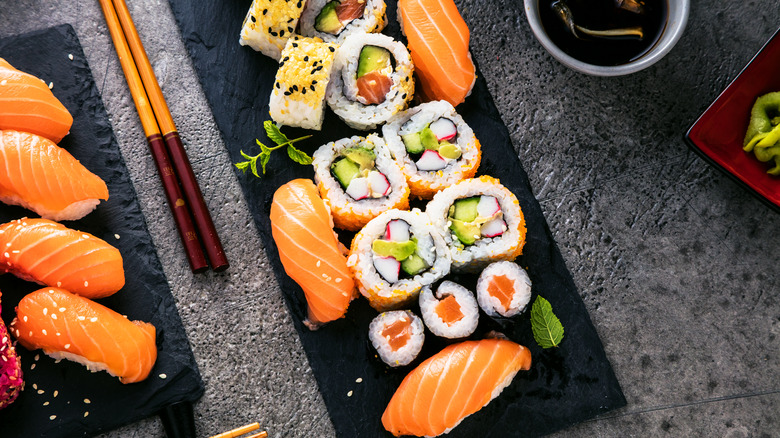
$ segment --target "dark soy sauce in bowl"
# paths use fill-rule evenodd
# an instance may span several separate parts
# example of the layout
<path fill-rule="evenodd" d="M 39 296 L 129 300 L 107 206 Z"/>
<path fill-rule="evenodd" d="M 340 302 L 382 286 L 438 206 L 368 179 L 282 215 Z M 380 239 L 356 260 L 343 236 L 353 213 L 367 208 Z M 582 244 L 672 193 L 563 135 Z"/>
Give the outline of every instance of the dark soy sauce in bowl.
<path fill-rule="evenodd" d="M 553 7 L 556 0 L 539 0 L 539 14 L 545 31 L 554 44 L 570 56 L 586 63 L 601 66 L 615 66 L 625 64 L 639 58 L 646 53 L 656 44 L 666 25 L 668 11 L 667 0 L 651 0 L 623 1 L 624 8 L 619 7 L 620 0 L 557 0 L 567 6 L 571 13 L 573 23 L 580 27 L 595 31 L 599 31 L 640 27 L 643 35 L 641 39 L 634 35 L 625 36 L 595 37 L 583 32 L 577 32 L 579 38 L 572 33 Z M 630 6 L 640 5 L 641 13 L 637 12 L 638 8 Z"/>

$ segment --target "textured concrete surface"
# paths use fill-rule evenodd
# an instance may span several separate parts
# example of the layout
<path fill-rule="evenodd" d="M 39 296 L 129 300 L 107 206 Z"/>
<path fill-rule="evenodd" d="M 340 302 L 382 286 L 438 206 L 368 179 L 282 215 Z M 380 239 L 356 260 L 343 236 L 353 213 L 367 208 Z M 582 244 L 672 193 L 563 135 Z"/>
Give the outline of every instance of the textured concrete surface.
<path fill-rule="evenodd" d="M 681 140 L 684 131 L 762 46 L 780 23 L 780 11 L 775 0 L 738 1 L 694 0 L 687 30 L 673 52 L 650 69 L 624 78 L 594 78 L 570 71 L 551 58 L 531 35 L 519 0 L 458 0 L 472 34 L 472 46 L 553 232 L 588 308 L 628 400 L 627 407 L 561 432 L 557 436 L 673 436 L 780 437 L 780 306 L 778 276 L 780 217 L 690 152 Z M 193 276 L 188 269 L 128 91 L 97 0 L 0 0 L 0 37 L 70 22 L 80 37 L 114 127 L 206 384 L 206 396 L 195 406 L 199 436 L 207 436 L 257 420 L 274 436 L 307 437 L 333 435 L 333 430 L 280 295 L 212 117 L 166 0 L 127 0 L 187 148 L 233 267 L 225 273 Z M 108 437 L 163 436 L 159 420 L 150 419 L 104 435 Z"/>

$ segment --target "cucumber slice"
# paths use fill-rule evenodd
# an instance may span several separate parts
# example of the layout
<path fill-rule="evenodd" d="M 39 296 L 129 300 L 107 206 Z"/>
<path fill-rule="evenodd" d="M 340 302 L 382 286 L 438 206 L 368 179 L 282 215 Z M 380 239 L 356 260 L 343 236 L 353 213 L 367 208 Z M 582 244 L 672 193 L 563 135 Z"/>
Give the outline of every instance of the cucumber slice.
<path fill-rule="evenodd" d="M 348 158 L 342 158 L 331 165 L 331 171 L 334 176 L 339 182 L 345 190 L 346 190 L 352 180 L 360 174 L 360 166 Z"/>
<path fill-rule="evenodd" d="M 476 197 L 465 198 L 456 200 L 453 204 L 454 210 L 454 214 L 451 214 L 451 217 L 459 221 L 470 222 L 475 220 L 478 215 L 478 208 L 480 197 L 476 195 Z"/>

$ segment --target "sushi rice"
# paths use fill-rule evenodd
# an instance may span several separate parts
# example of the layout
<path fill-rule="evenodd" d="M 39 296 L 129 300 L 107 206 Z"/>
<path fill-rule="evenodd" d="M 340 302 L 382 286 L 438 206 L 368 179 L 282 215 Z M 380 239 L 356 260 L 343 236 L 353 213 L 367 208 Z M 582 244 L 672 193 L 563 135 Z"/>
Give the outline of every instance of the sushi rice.
<path fill-rule="evenodd" d="M 476 330 L 479 320 L 479 308 L 472 292 L 459 284 L 449 281 L 443 281 L 435 292 L 428 286 L 424 287 L 419 297 L 420 310 L 425 324 L 434 335 L 451 339 L 456 339 L 469 336 Z M 459 318 L 445 321 L 439 311 L 441 306 L 446 306 L 447 304 L 457 306 L 457 310 L 453 313 L 459 314 Z M 454 299 L 454 303 L 444 301 Z"/>
<path fill-rule="evenodd" d="M 502 261 L 491 264 L 484 269 L 478 278 L 477 287 L 477 297 L 480 307 L 490 316 L 512 317 L 524 311 L 531 298 L 531 281 L 526 271 L 514 262 Z M 490 287 L 503 275 L 504 281 L 512 284 L 511 291 L 502 290 L 498 292 L 499 296 L 495 295 L 496 291 Z"/>
<path fill-rule="evenodd" d="M 383 312 L 373 319 L 369 326 L 369 337 L 381 360 L 391 367 L 405 366 L 412 362 L 421 351 L 424 341 L 424 328 L 422 320 L 412 312 L 407 310 Z"/>
<path fill-rule="evenodd" d="M 318 31 L 315 27 L 317 17 L 325 6 L 335 0 L 308 0 L 300 20 L 300 30 L 302 35 L 310 37 L 318 37 L 325 41 L 340 44 L 349 36 L 355 33 L 363 32 L 368 33 L 378 33 L 382 31 L 387 24 L 386 9 L 386 4 L 384 0 L 362 0 L 365 4 L 365 8 L 363 14 L 359 17 L 352 20 L 348 23 L 335 35 L 325 32 Z"/>

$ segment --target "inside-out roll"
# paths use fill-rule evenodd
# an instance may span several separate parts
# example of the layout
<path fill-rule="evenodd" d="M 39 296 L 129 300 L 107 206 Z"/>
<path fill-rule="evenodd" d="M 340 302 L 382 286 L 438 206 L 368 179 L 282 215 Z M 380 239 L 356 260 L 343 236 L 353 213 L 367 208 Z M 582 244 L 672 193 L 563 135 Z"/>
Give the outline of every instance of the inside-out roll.
<path fill-rule="evenodd" d="M 425 324 L 434 335 L 452 339 L 464 338 L 470 335 L 476 330 L 479 320 L 479 313 L 477 301 L 469 290 L 459 284 L 449 281 L 443 281 L 435 292 L 428 286 L 424 287 L 419 297 L 420 310 Z"/>
<path fill-rule="evenodd" d="M 427 215 L 417 209 L 410 211 L 390 210 L 371 220 L 353 239 L 347 262 L 361 293 L 368 299 L 371 306 L 380 311 L 396 309 L 413 302 L 418 297 L 420 289 L 437 281 L 450 272 L 450 256 L 444 240 L 439 231 L 431 223 Z"/>
<path fill-rule="evenodd" d="M 360 32 L 373 33 L 380 33 L 387 24 L 386 11 L 386 5 L 384 0 L 308 0 L 300 20 L 300 31 L 302 35 L 310 37 L 317 37 L 327 42 L 340 43 L 349 35 Z"/>
<path fill-rule="evenodd" d="M 480 274 L 477 285 L 477 296 L 480 307 L 490 316 L 512 317 L 522 312 L 530 301 L 531 297 L 531 281 L 526 271 L 514 262 L 503 261 L 490 264 Z"/>
<path fill-rule="evenodd" d="M 433 101 L 413 107 L 394 116 L 381 130 L 391 152 L 406 176 L 413 196 L 429 199 L 437 192 L 462 180 L 473 177 L 476 173 L 481 160 L 480 144 L 470 127 L 447 101 Z"/>
<path fill-rule="evenodd" d="M 262 0 L 253 0 L 241 28 L 239 43 L 243 46 L 248 46 L 274 59 L 279 60 L 281 53 L 289 38 L 293 36 L 304 7 L 305 0 L 288 0 L 284 1 Z"/>
<path fill-rule="evenodd" d="M 331 109 L 352 128 L 363 130 L 370 130 L 387 121 L 390 117 L 406 108 L 414 93 L 413 65 L 408 51 L 404 44 L 382 34 L 355 33 L 346 38 L 337 51 L 330 83 L 327 90 L 327 101 Z"/>
<path fill-rule="evenodd" d="M 501 184 L 498 179 L 488 176 L 482 176 L 478 178 L 466 179 L 437 193 L 426 207 L 426 211 L 436 227 L 443 231 L 444 237 L 451 252 L 453 270 L 468 271 L 475 271 L 494 261 L 507 260 L 511 261 L 521 254 L 525 241 L 526 229 L 524 217 L 517 199 L 511 191 Z"/>
<path fill-rule="evenodd" d="M 369 337 L 381 360 L 391 367 L 405 366 L 412 362 L 417 356 L 421 350 L 424 342 L 424 328 L 421 319 L 410 311 L 399 310 L 384 312 L 373 319 L 369 326 Z"/>
<path fill-rule="evenodd" d="M 339 228 L 354 231 L 358 230 L 375 217 L 391 208 L 408 209 L 409 189 L 407 183 L 397 164 L 391 157 L 382 138 L 375 134 L 371 134 L 366 138 L 355 136 L 328 143 L 317 149 L 313 156 L 315 178 L 321 197 L 329 202 L 335 225 Z"/>

